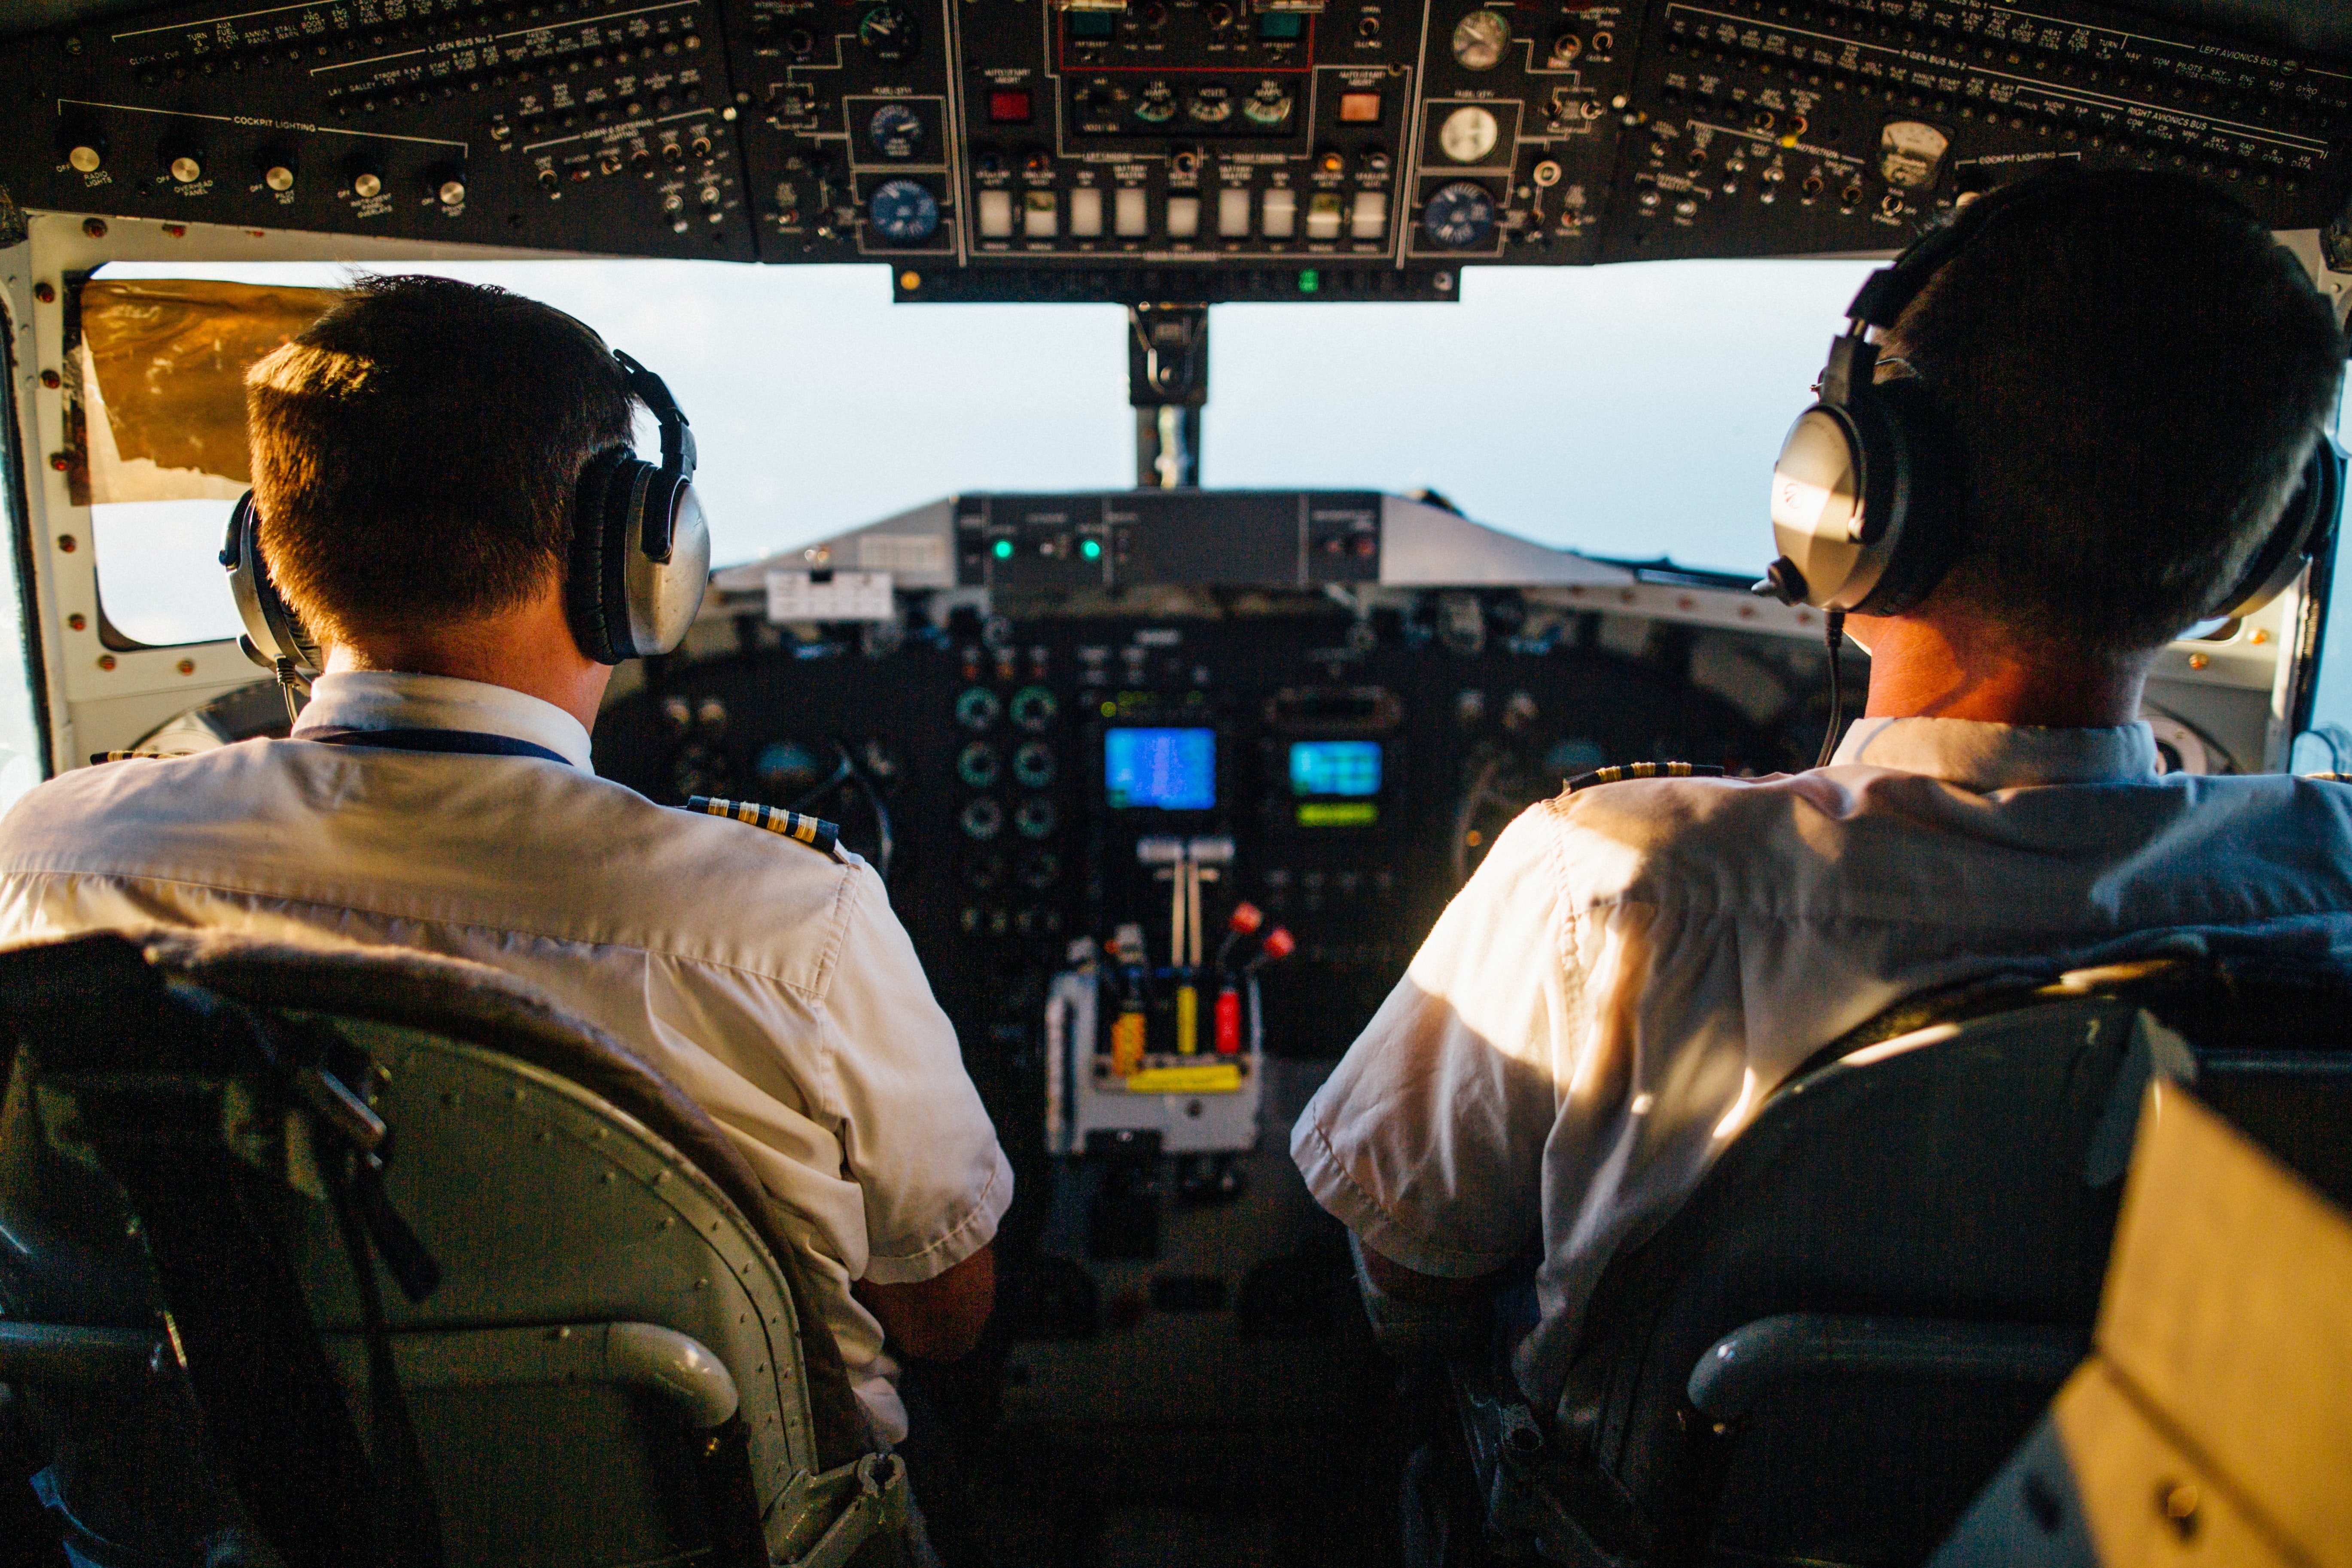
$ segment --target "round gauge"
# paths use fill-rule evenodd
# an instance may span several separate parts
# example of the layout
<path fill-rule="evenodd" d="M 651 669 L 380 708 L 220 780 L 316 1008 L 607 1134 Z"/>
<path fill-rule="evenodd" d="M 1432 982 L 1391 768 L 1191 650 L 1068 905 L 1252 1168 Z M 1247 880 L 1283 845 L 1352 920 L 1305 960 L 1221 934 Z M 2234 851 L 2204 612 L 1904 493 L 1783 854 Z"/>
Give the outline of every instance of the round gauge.
<path fill-rule="evenodd" d="M 1024 837 L 1034 839 L 1045 838 L 1053 833 L 1057 823 L 1057 814 L 1052 801 L 1043 795 L 1024 799 L 1016 809 L 1013 819 L 1016 828 Z"/>
<path fill-rule="evenodd" d="M 1930 124 L 1914 121 L 1895 121 L 1885 125 L 1882 130 L 1880 174 L 1890 186 L 1906 190 L 1924 190 L 1934 184 L 1949 145 L 1948 136 Z"/>
<path fill-rule="evenodd" d="M 875 151 L 886 158 L 903 159 L 913 157 L 924 139 L 924 124 L 919 115 L 904 104 L 887 103 L 877 109 L 869 121 L 868 140 Z"/>
<path fill-rule="evenodd" d="M 876 189 L 869 202 L 869 217 L 883 238 L 893 245 L 915 244 L 929 238 L 939 227 L 940 210 L 937 199 L 929 189 L 910 179 L 892 179 Z"/>
<path fill-rule="evenodd" d="M 963 747 L 957 759 L 956 768 L 959 779 L 974 789 L 985 789 L 993 784 L 999 775 L 1000 761 L 996 750 L 986 742 L 973 741 Z"/>
<path fill-rule="evenodd" d="M 1474 105 L 1456 109 L 1441 124 L 1438 140 L 1442 151 L 1452 162 L 1467 164 L 1482 163 L 1494 150 L 1498 141 L 1499 125 L 1492 110 Z"/>
<path fill-rule="evenodd" d="M 968 688 L 960 697 L 954 710 L 959 723 L 972 731 L 985 731 L 993 725 L 1003 711 L 1002 700 L 992 692 L 983 687 Z"/>
<path fill-rule="evenodd" d="M 1485 244 L 1494 234 L 1496 217 L 1493 198 L 1484 187 L 1465 180 L 1447 184 L 1433 195 L 1425 205 L 1422 219 L 1423 230 L 1434 244 L 1449 249 L 1467 249 Z"/>
<path fill-rule="evenodd" d="M 1051 784 L 1056 773 L 1056 759 L 1052 747 L 1044 742 L 1032 741 L 1022 744 L 1014 753 L 1013 765 L 1015 777 L 1025 788 L 1043 789 Z"/>
<path fill-rule="evenodd" d="M 1189 104 L 1189 115 L 1194 121 L 1206 124 L 1222 124 L 1231 118 L 1234 108 L 1230 89 L 1221 85 L 1212 84 L 1198 88 Z"/>
<path fill-rule="evenodd" d="M 1501 13 L 1491 10 L 1472 11 L 1456 25 L 1451 39 L 1454 58 L 1467 70 L 1481 71 L 1491 69 L 1500 63 L 1511 37 L 1510 23 Z"/>
<path fill-rule="evenodd" d="M 919 28 L 913 15 L 896 4 L 881 4 L 867 10 L 859 22 L 858 40 L 873 52 L 877 60 L 895 63 L 912 58 L 919 45 Z"/>
<path fill-rule="evenodd" d="M 1010 710 L 1012 719 L 1023 730 L 1034 732 L 1042 731 L 1051 725 L 1058 712 L 1058 700 L 1051 690 L 1042 686 L 1029 686 L 1022 689 L 1013 698 Z"/>
<path fill-rule="evenodd" d="M 1174 116 L 1177 107 L 1177 99 L 1173 89 L 1167 82 L 1155 80 L 1146 85 L 1138 95 L 1134 113 L 1136 119 L 1146 123 L 1164 123 Z"/>
<path fill-rule="evenodd" d="M 1289 120 L 1295 103 L 1290 93 L 1280 82 L 1266 80 L 1261 82 L 1243 105 L 1244 116 L 1254 124 L 1268 127 L 1279 126 Z"/>
<path fill-rule="evenodd" d="M 996 801 L 985 795 L 970 800 L 960 815 L 959 823 L 963 832 L 971 838 L 983 842 L 994 837 L 1002 828 L 1004 816 L 1003 808 Z"/>

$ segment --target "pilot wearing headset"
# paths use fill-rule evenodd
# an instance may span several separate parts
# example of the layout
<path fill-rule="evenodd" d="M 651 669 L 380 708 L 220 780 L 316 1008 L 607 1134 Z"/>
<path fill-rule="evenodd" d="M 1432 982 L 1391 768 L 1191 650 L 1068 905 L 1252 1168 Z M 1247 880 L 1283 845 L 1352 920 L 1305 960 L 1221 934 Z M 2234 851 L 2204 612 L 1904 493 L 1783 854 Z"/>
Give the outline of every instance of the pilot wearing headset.
<path fill-rule="evenodd" d="M 799 818 L 793 833 L 660 806 L 593 773 L 589 736 L 614 664 L 678 645 L 708 577 L 709 537 L 692 489 L 693 435 L 661 381 L 563 313 L 503 291 L 431 277 L 363 279 L 307 331 L 253 367 L 247 384 L 256 490 L 239 506 L 225 556 L 257 653 L 290 684 L 317 673 L 291 738 L 75 771 L 32 791 L 0 824 L 0 937 L 152 927 L 227 930 L 282 941 L 398 945 L 471 959 L 519 975 L 623 1041 L 698 1100 L 739 1143 L 805 1250 L 853 1384 L 882 1439 L 902 1440 L 907 1422 L 884 1348 L 951 1360 L 971 1348 L 993 1300 L 990 1242 L 1012 1195 L 1013 1175 L 915 955 L 874 871 Z M 635 401 L 663 427 L 658 463 L 629 449 Z"/>
<path fill-rule="evenodd" d="M 1292 1152 L 1318 1201 L 1352 1231 L 1374 1321 L 1402 1337 L 1445 1331 L 1498 1272 L 1535 1254 L 1538 1322 L 1516 1348 L 1515 1373 L 1539 1409 L 1560 1397 L 1583 1313 L 1605 1263 L 1669 1217 L 1767 1092 L 1818 1049 L 1909 994 L 1994 972 L 2010 961 L 2096 962 L 2166 936 L 2352 954 L 2352 789 L 2289 776 L 2163 777 L 2140 696 L 2158 650 L 2200 618 L 2237 610 L 2293 574 L 2334 525 L 2342 459 L 2328 441 L 2347 347 L 2333 312 L 2296 261 L 2227 195 L 2180 177 L 2117 173 L 2034 176 L 1978 200 L 1867 284 L 1773 476 L 1778 592 L 1850 619 L 1872 656 L 1867 711 L 1815 771 L 1757 780 L 1651 775 L 1576 788 L 1532 807 L 1507 829 L 1294 1129 Z"/>

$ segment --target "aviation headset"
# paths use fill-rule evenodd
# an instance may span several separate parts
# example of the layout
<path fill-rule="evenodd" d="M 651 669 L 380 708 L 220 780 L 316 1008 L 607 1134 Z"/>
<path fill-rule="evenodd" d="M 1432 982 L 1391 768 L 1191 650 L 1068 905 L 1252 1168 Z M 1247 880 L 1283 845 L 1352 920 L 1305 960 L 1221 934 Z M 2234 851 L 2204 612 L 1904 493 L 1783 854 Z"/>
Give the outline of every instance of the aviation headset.
<path fill-rule="evenodd" d="M 605 665 L 671 651 L 681 643 L 700 605 L 708 582 L 710 544 L 706 519 L 692 487 L 698 451 L 689 424 L 662 380 L 623 352 L 611 351 L 631 394 L 654 415 L 659 426 L 661 461 L 648 463 L 625 441 L 597 451 L 582 471 L 572 507 L 572 542 L 565 584 L 567 619 L 583 655 Z M 247 633 L 242 646 L 254 661 L 274 670 L 287 688 L 309 683 L 323 668 L 319 645 L 273 585 L 261 553 L 258 510 L 250 489 L 236 503 L 221 557 Z M 584 323 L 576 322 L 604 353 L 606 346 Z"/>
<path fill-rule="evenodd" d="M 1812 404 L 1791 426 L 1775 466 L 1770 510 L 1779 555 L 1757 591 L 1832 613 L 1895 614 L 1919 602 L 1951 567 L 1960 543 L 1963 477 L 1957 447 L 1924 382 L 1908 377 L 1875 382 L 1880 350 L 1864 334 L 1892 326 L 1941 269 L 1996 222 L 2022 206 L 2075 195 L 2063 178 L 2004 186 L 1969 202 L 1950 224 L 1930 232 L 1866 280 L 1847 310 L 1848 327 L 1833 342 Z M 2241 576 L 2210 602 L 2200 620 L 2249 616 L 2284 590 L 2333 534 L 2342 505 L 2346 457 L 2331 437 L 2323 437 L 2278 522 Z"/>

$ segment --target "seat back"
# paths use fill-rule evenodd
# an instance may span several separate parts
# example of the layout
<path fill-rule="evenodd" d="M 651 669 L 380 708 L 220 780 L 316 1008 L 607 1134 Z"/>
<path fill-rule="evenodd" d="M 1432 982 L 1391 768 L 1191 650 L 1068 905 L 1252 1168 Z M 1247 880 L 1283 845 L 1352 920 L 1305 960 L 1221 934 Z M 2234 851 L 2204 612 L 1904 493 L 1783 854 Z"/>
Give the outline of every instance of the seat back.
<path fill-rule="evenodd" d="M 1595 1537 L 1645 1560 L 1887 1564 L 1920 1562 L 2032 1423 L 2087 1338 L 2099 1300 L 2140 1089 L 2151 1070 L 2201 1075 L 2200 1091 L 2262 1138 L 2326 1143 L 2317 1128 L 2347 1104 L 2351 982 L 2335 968 L 2231 966 L 2180 961 L 2065 978 L 1998 981 L 1912 1002 L 1834 1045 L 1771 1095 L 1681 1211 L 1651 1239 L 1615 1260 L 1596 1292 L 1562 1411 L 1584 1454 L 1583 1521 Z M 2344 1161 L 2340 1132 L 2325 1157 Z"/>
<path fill-rule="evenodd" d="M 157 1034 L 138 1054 L 164 1072 L 237 1076 L 190 1038 L 227 1015 L 267 1031 L 325 1033 L 393 1135 L 382 1193 L 438 1266 L 439 1285 L 420 1301 L 383 1288 L 381 1337 L 401 1389 L 448 1563 L 652 1563 L 705 1552 L 722 1562 L 800 1558 L 839 1510 L 830 1506 L 872 1444 L 791 1236 L 740 1155 L 708 1116 L 628 1050 L 503 975 L 475 965 L 387 951 L 314 952 L 224 940 L 99 938 L 0 954 L 0 1015 L 21 1047 L 0 1123 L 0 1225 L 36 1242 L 0 1264 L 0 1302 L 12 1321 L 152 1333 L 169 1293 L 132 1199 L 74 1149 L 74 1110 L 106 1090 L 92 1075 L 56 1071 L 71 1037 Z M 83 1377 L 36 1387 L 61 1435 L 49 1488 L 82 1541 L 183 1553 L 174 1528 L 268 1523 L 247 1485 L 226 1514 L 182 1410 L 156 1389 Z M 383 1465 L 383 1411 L 372 1405 L 367 1306 L 336 1206 L 287 1191 L 268 1222 L 330 1367 Z M 305 1162 L 337 1159 L 324 1140 L 288 1137 L 284 1173 L 301 1189 Z M 221 1103 L 275 1104 L 260 1086 Z"/>

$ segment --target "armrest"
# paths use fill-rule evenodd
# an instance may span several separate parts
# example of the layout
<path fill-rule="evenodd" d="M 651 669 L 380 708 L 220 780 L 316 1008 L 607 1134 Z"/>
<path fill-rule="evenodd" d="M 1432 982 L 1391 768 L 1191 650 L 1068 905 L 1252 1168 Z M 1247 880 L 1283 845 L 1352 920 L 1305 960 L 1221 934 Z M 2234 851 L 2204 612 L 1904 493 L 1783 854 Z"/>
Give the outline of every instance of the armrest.
<path fill-rule="evenodd" d="M 2087 1354 L 2087 1337 L 2071 1331 L 2043 1326 L 1935 1320 L 1788 1313 L 1759 1320 L 1726 1334 L 1702 1356 L 1688 1378 L 1687 1394 L 1693 1406 L 1721 1422 L 1742 1417 L 1778 1384 L 1822 1373 L 1867 1373 L 1942 1379 L 2058 1384 Z"/>
<path fill-rule="evenodd" d="M 100 1388 L 145 1381 L 158 1368 L 170 1368 L 172 1360 L 158 1337 L 145 1330 L 72 1327 L 0 1320 L 0 1383 L 19 1384 L 37 1389 Z"/>
<path fill-rule="evenodd" d="M 663 1398 L 697 1431 L 717 1428 L 736 1414 L 740 1397 L 734 1378 L 718 1356 L 696 1339 L 656 1325 L 630 1321 L 474 1330 L 396 1331 L 389 1335 L 394 1366 L 403 1386 L 410 1390 L 599 1383 L 628 1388 Z M 320 1338 L 356 1386 L 365 1384 L 366 1341 L 360 1333 L 329 1332 Z"/>

